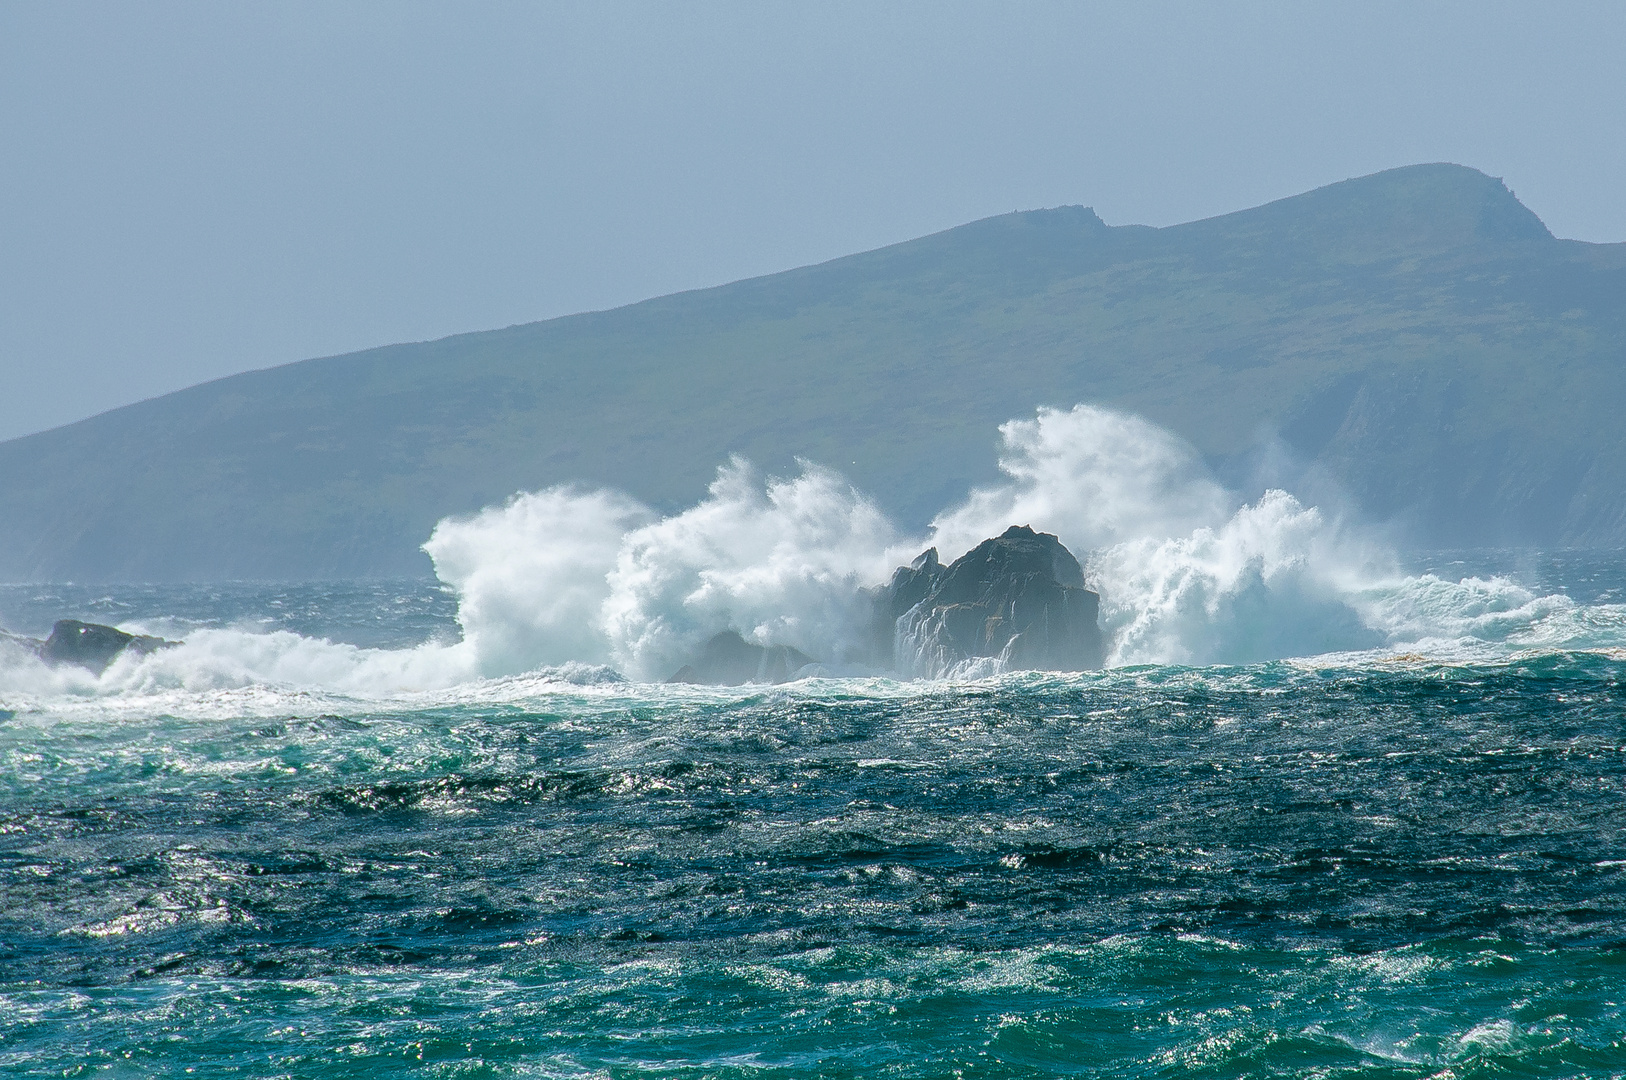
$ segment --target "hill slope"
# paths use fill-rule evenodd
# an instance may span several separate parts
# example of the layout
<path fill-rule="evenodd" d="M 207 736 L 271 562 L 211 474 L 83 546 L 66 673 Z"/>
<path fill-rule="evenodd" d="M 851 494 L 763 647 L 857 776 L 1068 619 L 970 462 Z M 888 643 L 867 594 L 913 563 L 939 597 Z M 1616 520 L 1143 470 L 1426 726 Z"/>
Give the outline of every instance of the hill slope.
<path fill-rule="evenodd" d="M 613 485 L 665 509 L 696 499 L 721 460 L 736 451 L 775 471 L 797 454 L 837 467 L 910 525 L 992 476 L 995 425 L 1043 404 L 1110 403 L 1177 430 L 1234 479 L 1267 463 L 1341 487 L 1371 516 L 1402 519 L 1420 544 L 1623 544 L 1626 530 L 1626 246 L 1559 241 L 1496 180 L 1460 166 L 1427 164 L 1351 180 L 1251 210 L 1168 228 L 1108 227 L 1082 207 L 1010 214 L 830 263 L 602 312 L 287 365 L 219 380 L 0 445 L 0 580 L 146 580 L 401 575 L 428 569 L 418 548 L 437 519 L 563 480 Z"/>

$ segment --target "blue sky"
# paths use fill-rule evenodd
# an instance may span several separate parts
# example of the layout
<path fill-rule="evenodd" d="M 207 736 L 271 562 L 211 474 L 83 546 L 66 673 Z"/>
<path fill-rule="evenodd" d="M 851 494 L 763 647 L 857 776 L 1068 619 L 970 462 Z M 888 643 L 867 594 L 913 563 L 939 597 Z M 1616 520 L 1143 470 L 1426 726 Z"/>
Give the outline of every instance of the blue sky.
<path fill-rule="evenodd" d="M 1107 222 L 1162 225 L 1218 214 L 1387 167 L 1448 159 L 1498 175 L 1561 236 L 1612 243 L 1626 238 L 1626 4 L 1368 3 L 1357 4 L 737 3 L 26 3 L 0 1 L 0 438 L 21 435 L 232 372 L 375 345 L 531 321 L 816 262 L 1019 208 L 1092 204 Z"/>

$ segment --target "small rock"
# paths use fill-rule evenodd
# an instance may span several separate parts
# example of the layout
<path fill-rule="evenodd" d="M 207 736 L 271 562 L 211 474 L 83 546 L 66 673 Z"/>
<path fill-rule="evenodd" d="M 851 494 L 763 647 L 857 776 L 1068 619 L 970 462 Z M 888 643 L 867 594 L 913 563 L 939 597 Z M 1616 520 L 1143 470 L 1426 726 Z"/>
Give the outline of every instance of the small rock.
<path fill-rule="evenodd" d="M 730 630 L 718 633 L 707 641 L 694 661 L 683 666 L 667 682 L 735 686 L 750 683 L 782 683 L 790 680 L 799 669 L 815 661 L 792 646 L 760 646 L 745 641 L 737 632 Z"/>
<path fill-rule="evenodd" d="M 180 644 L 157 637 L 129 634 L 109 626 L 65 619 L 55 622 L 51 635 L 39 644 L 37 651 L 42 659 L 53 665 L 68 663 L 83 667 L 99 675 L 120 655 L 127 650 L 139 656 L 147 655 L 159 649 Z"/>

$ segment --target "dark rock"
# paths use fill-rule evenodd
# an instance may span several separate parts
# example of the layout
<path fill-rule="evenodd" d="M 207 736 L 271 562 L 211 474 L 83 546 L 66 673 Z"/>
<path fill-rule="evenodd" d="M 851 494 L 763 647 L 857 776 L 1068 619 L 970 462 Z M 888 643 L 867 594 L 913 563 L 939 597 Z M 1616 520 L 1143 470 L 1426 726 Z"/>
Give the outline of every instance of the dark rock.
<path fill-rule="evenodd" d="M 792 678 L 799 669 L 815 661 L 789 645 L 761 646 L 746 642 L 736 631 L 719 632 L 707 642 L 693 662 L 683 666 L 667 682 L 735 686 L 750 683 L 782 683 Z"/>
<path fill-rule="evenodd" d="M 100 674 L 120 655 L 127 650 L 139 656 L 178 644 L 158 637 L 129 634 L 106 625 L 86 623 L 76 620 L 59 620 L 54 625 L 51 635 L 39 644 L 37 651 L 42 659 L 51 664 L 71 663 Z"/>
<path fill-rule="evenodd" d="M 893 667 L 897 619 L 926 598 L 948 570 L 941 563 L 937 549 L 932 547 L 916 557 L 909 566 L 896 569 L 888 585 L 881 589 L 876 597 L 872 653 L 884 666 Z"/>
<path fill-rule="evenodd" d="M 1000 536 L 986 541 L 947 567 L 942 567 L 935 549 L 927 550 L 908 567 L 899 569 L 876 597 L 877 635 L 884 635 L 890 626 L 889 652 L 894 668 L 905 674 L 940 677 L 968 659 L 997 658 L 1005 670 L 1086 670 L 1102 667 L 1105 652 L 1099 626 L 1099 596 L 1085 588 L 1081 565 L 1054 535 L 1035 532 L 1027 526 L 1013 526 Z"/>

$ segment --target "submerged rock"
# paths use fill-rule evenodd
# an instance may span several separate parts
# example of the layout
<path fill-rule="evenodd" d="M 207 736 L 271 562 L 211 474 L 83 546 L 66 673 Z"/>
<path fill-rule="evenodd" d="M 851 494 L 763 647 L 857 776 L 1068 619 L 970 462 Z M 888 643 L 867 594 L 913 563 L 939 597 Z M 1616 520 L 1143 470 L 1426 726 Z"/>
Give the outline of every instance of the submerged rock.
<path fill-rule="evenodd" d="M 667 682 L 674 683 L 735 686 L 750 683 L 782 683 L 790 680 L 799 669 L 814 662 L 812 658 L 792 647 L 780 645 L 762 646 L 746 642 L 735 630 L 720 632 L 708 640 L 695 660 L 679 669 Z"/>
<path fill-rule="evenodd" d="M 17 638 L 7 635 L 15 640 L 28 642 L 31 649 L 43 660 L 52 665 L 73 664 L 100 674 L 120 655 L 127 651 L 139 656 L 147 655 L 159 649 L 181 644 L 158 637 L 130 634 L 109 626 L 66 619 L 56 621 L 49 637 L 43 640 Z"/>
<path fill-rule="evenodd" d="M 901 567 L 876 597 L 877 637 L 884 637 L 890 628 L 890 652 L 894 668 L 904 674 L 939 677 L 970 660 L 989 658 L 1006 670 L 1078 671 L 1100 668 L 1105 657 L 1099 624 L 1099 595 L 1085 588 L 1081 565 L 1053 534 L 1037 533 L 1027 526 L 1013 526 L 1000 536 L 984 542 L 945 568 L 934 549 L 927 550 L 908 567 Z"/>

